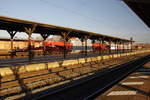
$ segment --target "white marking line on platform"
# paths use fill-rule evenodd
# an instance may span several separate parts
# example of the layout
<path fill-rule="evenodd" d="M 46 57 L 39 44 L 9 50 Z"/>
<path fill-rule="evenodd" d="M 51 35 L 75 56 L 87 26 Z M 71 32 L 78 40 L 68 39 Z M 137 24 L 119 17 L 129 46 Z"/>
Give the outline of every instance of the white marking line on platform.
<path fill-rule="evenodd" d="M 130 76 L 132 77 L 128 77 L 131 78 L 149 78 L 149 76 Z"/>
<path fill-rule="evenodd" d="M 106 95 L 109 96 L 114 96 L 117 95 L 115 96 L 122 95 L 136 95 L 137 92 L 135 91 L 113 91 L 108 94 Z"/>
<path fill-rule="evenodd" d="M 124 82 L 120 84 L 124 85 L 143 85 L 145 83 L 143 82 Z"/>

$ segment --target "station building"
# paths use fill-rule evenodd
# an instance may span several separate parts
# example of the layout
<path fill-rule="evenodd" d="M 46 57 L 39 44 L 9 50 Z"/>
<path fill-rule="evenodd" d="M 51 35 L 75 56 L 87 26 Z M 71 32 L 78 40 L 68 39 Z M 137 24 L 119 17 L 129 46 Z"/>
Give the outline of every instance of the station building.
<path fill-rule="evenodd" d="M 28 41 L 24 39 L 14 39 L 13 44 L 13 46 L 14 44 L 13 49 L 23 49 L 28 47 Z M 11 43 L 10 39 L 3 38 L 3 40 L 1 37 L 0 42 L 0 51 L 10 51 L 11 49 Z M 31 44 L 35 46 L 33 47 L 39 47 L 41 45 L 41 41 L 37 40 L 33 40 L 32 39 Z"/>

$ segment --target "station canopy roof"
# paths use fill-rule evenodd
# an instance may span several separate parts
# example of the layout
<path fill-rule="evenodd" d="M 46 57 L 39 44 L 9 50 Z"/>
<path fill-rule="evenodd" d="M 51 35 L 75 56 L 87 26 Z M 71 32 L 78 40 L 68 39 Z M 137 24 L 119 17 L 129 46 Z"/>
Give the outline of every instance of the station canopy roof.
<path fill-rule="evenodd" d="M 124 0 L 125 3 L 139 16 L 150 29 L 150 0 Z"/>
<path fill-rule="evenodd" d="M 31 27 L 35 25 L 36 27 L 35 31 L 32 33 L 44 34 L 57 35 L 61 35 L 62 32 L 69 32 L 68 36 L 71 37 L 76 37 L 81 38 L 85 36 L 88 36 L 90 40 L 91 39 L 100 39 L 102 38 L 107 41 L 118 42 L 118 41 L 121 42 L 131 42 L 131 40 L 119 38 L 118 37 L 114 37 L 110 36 L 97 33 L 85 31 L 71 28 L 64 27 L 58 26 L 47 24 L 41 23 L 25 20 L 24 20 L 13 18 L 8 17 L 4 16 L 0 16 L 0 29 L 3 30 L 8 30 L 21 32 L 25 32 L 25 27 Z"/>

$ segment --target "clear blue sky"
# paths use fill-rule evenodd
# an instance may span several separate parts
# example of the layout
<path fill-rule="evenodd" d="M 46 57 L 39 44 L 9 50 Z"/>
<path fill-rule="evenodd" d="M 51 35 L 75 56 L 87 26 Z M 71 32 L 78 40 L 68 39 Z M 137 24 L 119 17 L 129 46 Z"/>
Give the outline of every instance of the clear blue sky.
<path fill-rule="evenodd" d="M 24 19 L 34 21 L 51 24 L 63 26 L 68 27 L 90 31 L 108 35 L 115 36 L 128 39 L 132 36 L 136 42 L 143 42 L 147 43 L 148 41 L 150 44 L 149 36 L 150 38 L 150 29 L 137 17 L 133 11 L 128 8 L 126 4 L 120 0 L 0 0 L 0 16 L 7 16 L 11 17 Z M 10 36 L 7 34 L 3 34 L 5 33 L 4 31 L 0 31 L 1 32 L 0 37 L 6 37 Z"/>

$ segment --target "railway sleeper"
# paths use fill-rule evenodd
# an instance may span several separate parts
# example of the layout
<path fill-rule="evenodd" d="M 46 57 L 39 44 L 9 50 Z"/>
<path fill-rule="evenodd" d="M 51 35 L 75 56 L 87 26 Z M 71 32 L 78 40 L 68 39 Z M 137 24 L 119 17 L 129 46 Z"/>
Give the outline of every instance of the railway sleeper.
<path fill-rule="evenodd" d="M 70 78 L 79 76 L 79 74 L 74 72 L 71 70 L 66 70 L 68 71 L 63 71 L 58 73 L 59 75 L 65 77 L 65 79 L 69 79 Z"/>
<path fill-rule="evenodd" d="M 52 79 L 47 79 L 34 82 L 26 84 L 26 86 L 28 90 L 32 90 L 36 88 L 40 88 L 50 84 L 53 84 L 58 82 L 62 80 L 61 78 L 57 77 L 56 79 L 56 77 Z M 3 96 L 8 95 L 17 94 L 21 92 L 23 92 L 21 88 L 20 87 L 19 85 L 18 87 L 14 87 L 8 88 L 6 90 L 6 88 L 2 90 L 1 91 L 1 95 Z"/>
<path fill-rule="evenodd" d="M 66 69 L 71 69 L 81 67 L 83 66 L 81 64 L 77 65 L 79 64 L 74 64 L 76 65 L 64 66 Z"/>
<path fill-rule="evenodd" d="M 52 68 L 51 69 L 50 68 L 51 72 L 55 72 L 62 71 L 66 68 L 62 67 L 55 67 L 57 68 Z"/>
<path fill-rule="evenodd" d="M 27 86 L 29 87 L 28 84 L 30 84 L 31 85 L 31 88 L 28 89 L 33 89 L 34 87 L 36 88 L 36 87 L 41 87 L 44 86 L 49 83 L 48 83 L 50 80 L 47 79 L 47 80 L 44 81 L 44 80 L 38 80 L 42 82 L 39 82 L 37 81 L 37 83 L 35 81 L 31 83 L 28 83 Z M 75 68 L 71 70 L 74 72 L 75 71 L 76 73 L 79 73 L 80 75 L 86 74 L 91 72 L 91 67 L 89 68 L 89 67 Z M 120 59 L 121 61 L 120 62 L 129 61 L 129 59 L 126 59 L 124 58 L 124 59 Z M 17 89 L 13 91 L 15 93 L 15 92 L 20 93 L 20 90 L 19 89 L 18 90 Z M 136 60 L 138 58 L 138 56 L 136 56 Z M 7 92 L 7 94 L 11 92 Z M 44 77 L 41 77 L 41 78 L 44 78 Z M 13 86 L 12 88 L 14 88 Z M 9 89 L 8 91 L 10 91 Z M 6 92 L 6 91 L 3 91 Z M 2 92 L 2 90 L 1 91 Z M 135 57 L 135 56 L 134 57 Z M 132 57 L 131 57 L 132 58 Z M 73 77 L 73 76 L 72 76 Z M 12 92 L 12 91 L 11 91 Z"/>

